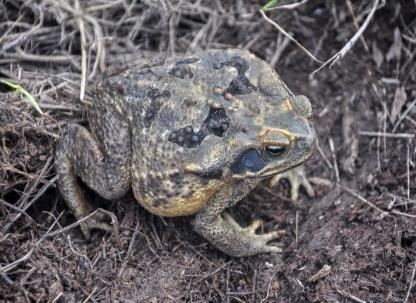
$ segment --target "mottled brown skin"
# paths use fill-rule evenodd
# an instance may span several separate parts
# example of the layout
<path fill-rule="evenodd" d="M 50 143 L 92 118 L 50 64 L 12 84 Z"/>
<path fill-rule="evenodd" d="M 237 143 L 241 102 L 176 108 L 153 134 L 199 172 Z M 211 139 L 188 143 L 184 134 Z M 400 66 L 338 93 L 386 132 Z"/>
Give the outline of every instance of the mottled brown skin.
<path fill-rule="evenodd" d="M 100 83 L 93 93 L 87 110 L 90 130 L 78 125 L 72 125 L 57 148 L 56 157 L 56 168 L 59 179 L 58 184 L 65 200 L 79 220 L 91 212 L 76 182 L 76 175 L 103 198 L 116 199 L 122 196 L 131 188 L 137 201 L 149 211 L 161 216 L 173 216 L 196 215 L 193 224 L 195 230 L 220 250 L 232 256 L 243 256 L 282 251 L 279 247 L 267 243 L 278 236 L 276 232 L 260 235 L 254 234 L 261 222 L 256 220 L 246 228 L 240 227 L 224 210 L 238 202 L 263 179 L 291 169 L 309 158 L 314 149 L 316 137 L 311 121 L 311 105 L 305 96 L 295 97 L 268 64 L 245 50 L 231 50 L 206 51 L 140 70 L 130 70 L 108 78 Z M 91 228 L 109 228 L 97 219 L 92 218 L 80 225 L 85 236 L 89 237 Z"/>

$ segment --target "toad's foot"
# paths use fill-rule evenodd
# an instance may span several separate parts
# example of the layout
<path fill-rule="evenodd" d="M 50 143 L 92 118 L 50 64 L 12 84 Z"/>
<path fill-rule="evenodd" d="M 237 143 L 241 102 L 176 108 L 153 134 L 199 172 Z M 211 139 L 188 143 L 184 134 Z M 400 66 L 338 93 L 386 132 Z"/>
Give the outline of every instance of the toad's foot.
<path fill-rule="evenodd" d="M 264 252 L 279 253 L 283 252 L 281 248 L 273 245 L 266 245 L 270 241 L 279 238 L 281 234 L 277 231 L 275 231 L 259 235 L 255 234 L 256 230 L 264 223 L 261 219 L 257 219 L 253 220 L 251 224 L 246 227 L 242 227 L 226 212 L 222 213 L 222 217 L 236 233 L 240 233 L 246 237 L 252 239 L 252 241 L 256 243 L 255 247 L 256 246 L 262 247 L 268 251 Z"/>
<path fill-rule="evenodd" d="M 286 172 L 274 176 L 270 182 L 270 187 L 276 186 L 278 182 L 282 179 L 286 179 L 290 182 L 291 186 L 291 199 L 297 202 L 299 195 L 299 189 L 301 185 L 306 189 L 307 194 L 312 198 L 315 194 L 314 189 L 308 180 L 305 172 L 303 166 L 300 166 Z"/>
<path fill-rule="evenodd" d="M 97 229 L 102 230 L 106 232 L 113 232 L 113 227 L 107 223 L 103 222 L 103 218 L 102 214 L 98 213 L 95 213 L 95 214 L 81 223 L 80 222 L 80 227 L 83 234 L 88 241 L 91 237 L 91 230 L 93 229 Z"/>
<path fill-rule="evenodd" d="M 280 253 L 283 251 L 280 247 L 268 244 L 268 242 L 280 237 L 281 233 L 275 231 L 264 234 L 255 234 L 256 230 L 262 225 L 262 221 L 258 219 L 253 221 L 248 227 L 241 227 L 231 216 L 225 212 L 220 216 L 212 223 L 198 224 L 198 218 L 195 225 L 196 231 L 203 236 L 208 239 L 211 243 L 224 252 L 230 255 L 238 257 L 249 256 L 265 253 Z"/>
<path fill-rule="evenodd" d="M 256 230 L 264 223 L 261 219 L 257 219 L 253 220 L 251 224 L 248 226 L 244 228 L 239 225 L 234 219 L 234 218 L 230 216 L 227 212 L 222 212 L 222 217 L 230 226 L 232 228 L 237 232 L 239 232 L 247 234 L 255 234 Z"/>

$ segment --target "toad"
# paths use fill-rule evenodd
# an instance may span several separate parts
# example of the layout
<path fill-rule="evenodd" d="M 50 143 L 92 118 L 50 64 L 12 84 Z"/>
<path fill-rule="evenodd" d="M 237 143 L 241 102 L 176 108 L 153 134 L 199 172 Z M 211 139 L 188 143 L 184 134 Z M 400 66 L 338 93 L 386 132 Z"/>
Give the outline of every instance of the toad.
<path fill-rule="evenodd" d="M 292 196 L 296 197 L 299 185 L 304 184 L 310 193 L 311 188 L 302 170 L 288 171 L 298 166 L 310 157 L 315 148 L 316 135 L 311 120 L 312 111 L 310 101 L 304 96 L 295 96 L 282 81 L 272 67 L 246 50 L 230 49 L 226 50 L 210 50 L 166 61 L 161 64 L 126 70 L 102 80 L 90 94 L 90 99 L 86 106 L 89 128 L 74 124 L 70 126 L 57 147 L 55 164 L 60 192 L 77 219 L 81 219 L 92 212 L 77 182 L 77 176 L 90 188 L 104 198 L 112 200 L 120 198 L 131 189 L 136 200 L 147 210 L 157 215 L 170 217 L 194 215 L 192 226 L 195 231 L 224 253 L 233 256 L 248 256 L 263 253 L 279 253 L 282 249 L 277 245 L 268 243 L 278 237 L 278 231 L 261 234 L 256 233 L 262 222 L 256 219 L 248 227 L 241 227 L 226 211 L 250 192 L 264 178 L 275 176 L 274 183 L 282 176 L 288 177 L 293 185 Z M 92 217 L 79 225 L 86 238 L 90 237 L 92 228 L 109 229 L 108 225 Z"/>

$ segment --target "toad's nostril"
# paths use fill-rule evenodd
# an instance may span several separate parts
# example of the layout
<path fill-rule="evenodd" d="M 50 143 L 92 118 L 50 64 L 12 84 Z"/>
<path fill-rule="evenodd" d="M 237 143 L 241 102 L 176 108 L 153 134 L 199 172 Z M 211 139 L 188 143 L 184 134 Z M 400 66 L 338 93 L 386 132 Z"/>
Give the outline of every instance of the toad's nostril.
<path fill-rule="evenodd" d="M 297 140 L 296 143 L 297 148 L 301 150 L 305 150 L 309 149 L 312 145 L 314 141 L 313 140 L 313 139 L 311 140 L 303 138 L 301 138 Z"/>

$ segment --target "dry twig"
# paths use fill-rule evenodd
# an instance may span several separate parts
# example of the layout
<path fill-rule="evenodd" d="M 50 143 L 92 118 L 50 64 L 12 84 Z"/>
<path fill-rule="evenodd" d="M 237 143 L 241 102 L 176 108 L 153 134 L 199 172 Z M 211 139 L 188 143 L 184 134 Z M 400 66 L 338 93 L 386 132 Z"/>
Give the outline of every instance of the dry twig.
<path fill-rule="evenodd" d="M 338 293 L 345 297 L 346 297 L 350 299 L 355 302 L 360 303 L 365 303 L 367 302 L 347 292 L 340 289 L 336 289 Z"/>
<path fill-rule="evenodd" d="M 403 303 L 407 303 L 409 299 L 411 291 L 414 286 L 414 280 L 416 272 L 416 261 L 415 264 L 414 264 L 411 276 L 408 290 L 405 298 L 403 302 Z"/>
<path fill-rule="evenodd" d="M 373 17 L 378 5 L 380 0 L 375 0 L 371 9 L 366 19 L 359 29 L 353 36 L 344 46 L 344 47 L 329 59 L 317 69 L 316 70 L 312 72 L 310 76 L 312 77 L 318 72 L 328 65 L 329 64 L 330 69 L 335 63 L 341 59 L 349 52 L 356 42 L 361 36 L 365 30 L 368 26 L 370 22 Z"/>
<path fill-rule="evenodd" d="M 399 139 L 411 139 L 415 138 L 415 134 L 405 133 L 387 133 L 379 132 L 363 131 L 359 131 L 359 135 L 365 136 L 378 137 L 392 138 Z"/>
<path fill-rule="evenodd" d="M 339 183 L 337 185 L 351 195 L 357 198 L 361 201 L 368 205 L 372 208 L 376 210 L 381 213 L 381 218 L 385 218 L 384 217 L 389 215 L 389 213 L 381 209 L 357 193 L 345 186 Z"/>
<path fill-rule="evenodd" d="M 271 24 L 284 35 L 293 42 L 299 47 L 314 61 L 322 64 L 323 62 L 315 57 L 315 56 L 302 45 L 294 38 L 279 25 L 268 17 L 267 17 L 266 13 L 262 10 L 259 10 L 259 11 L 264 19 L 269 23 Z"/>

